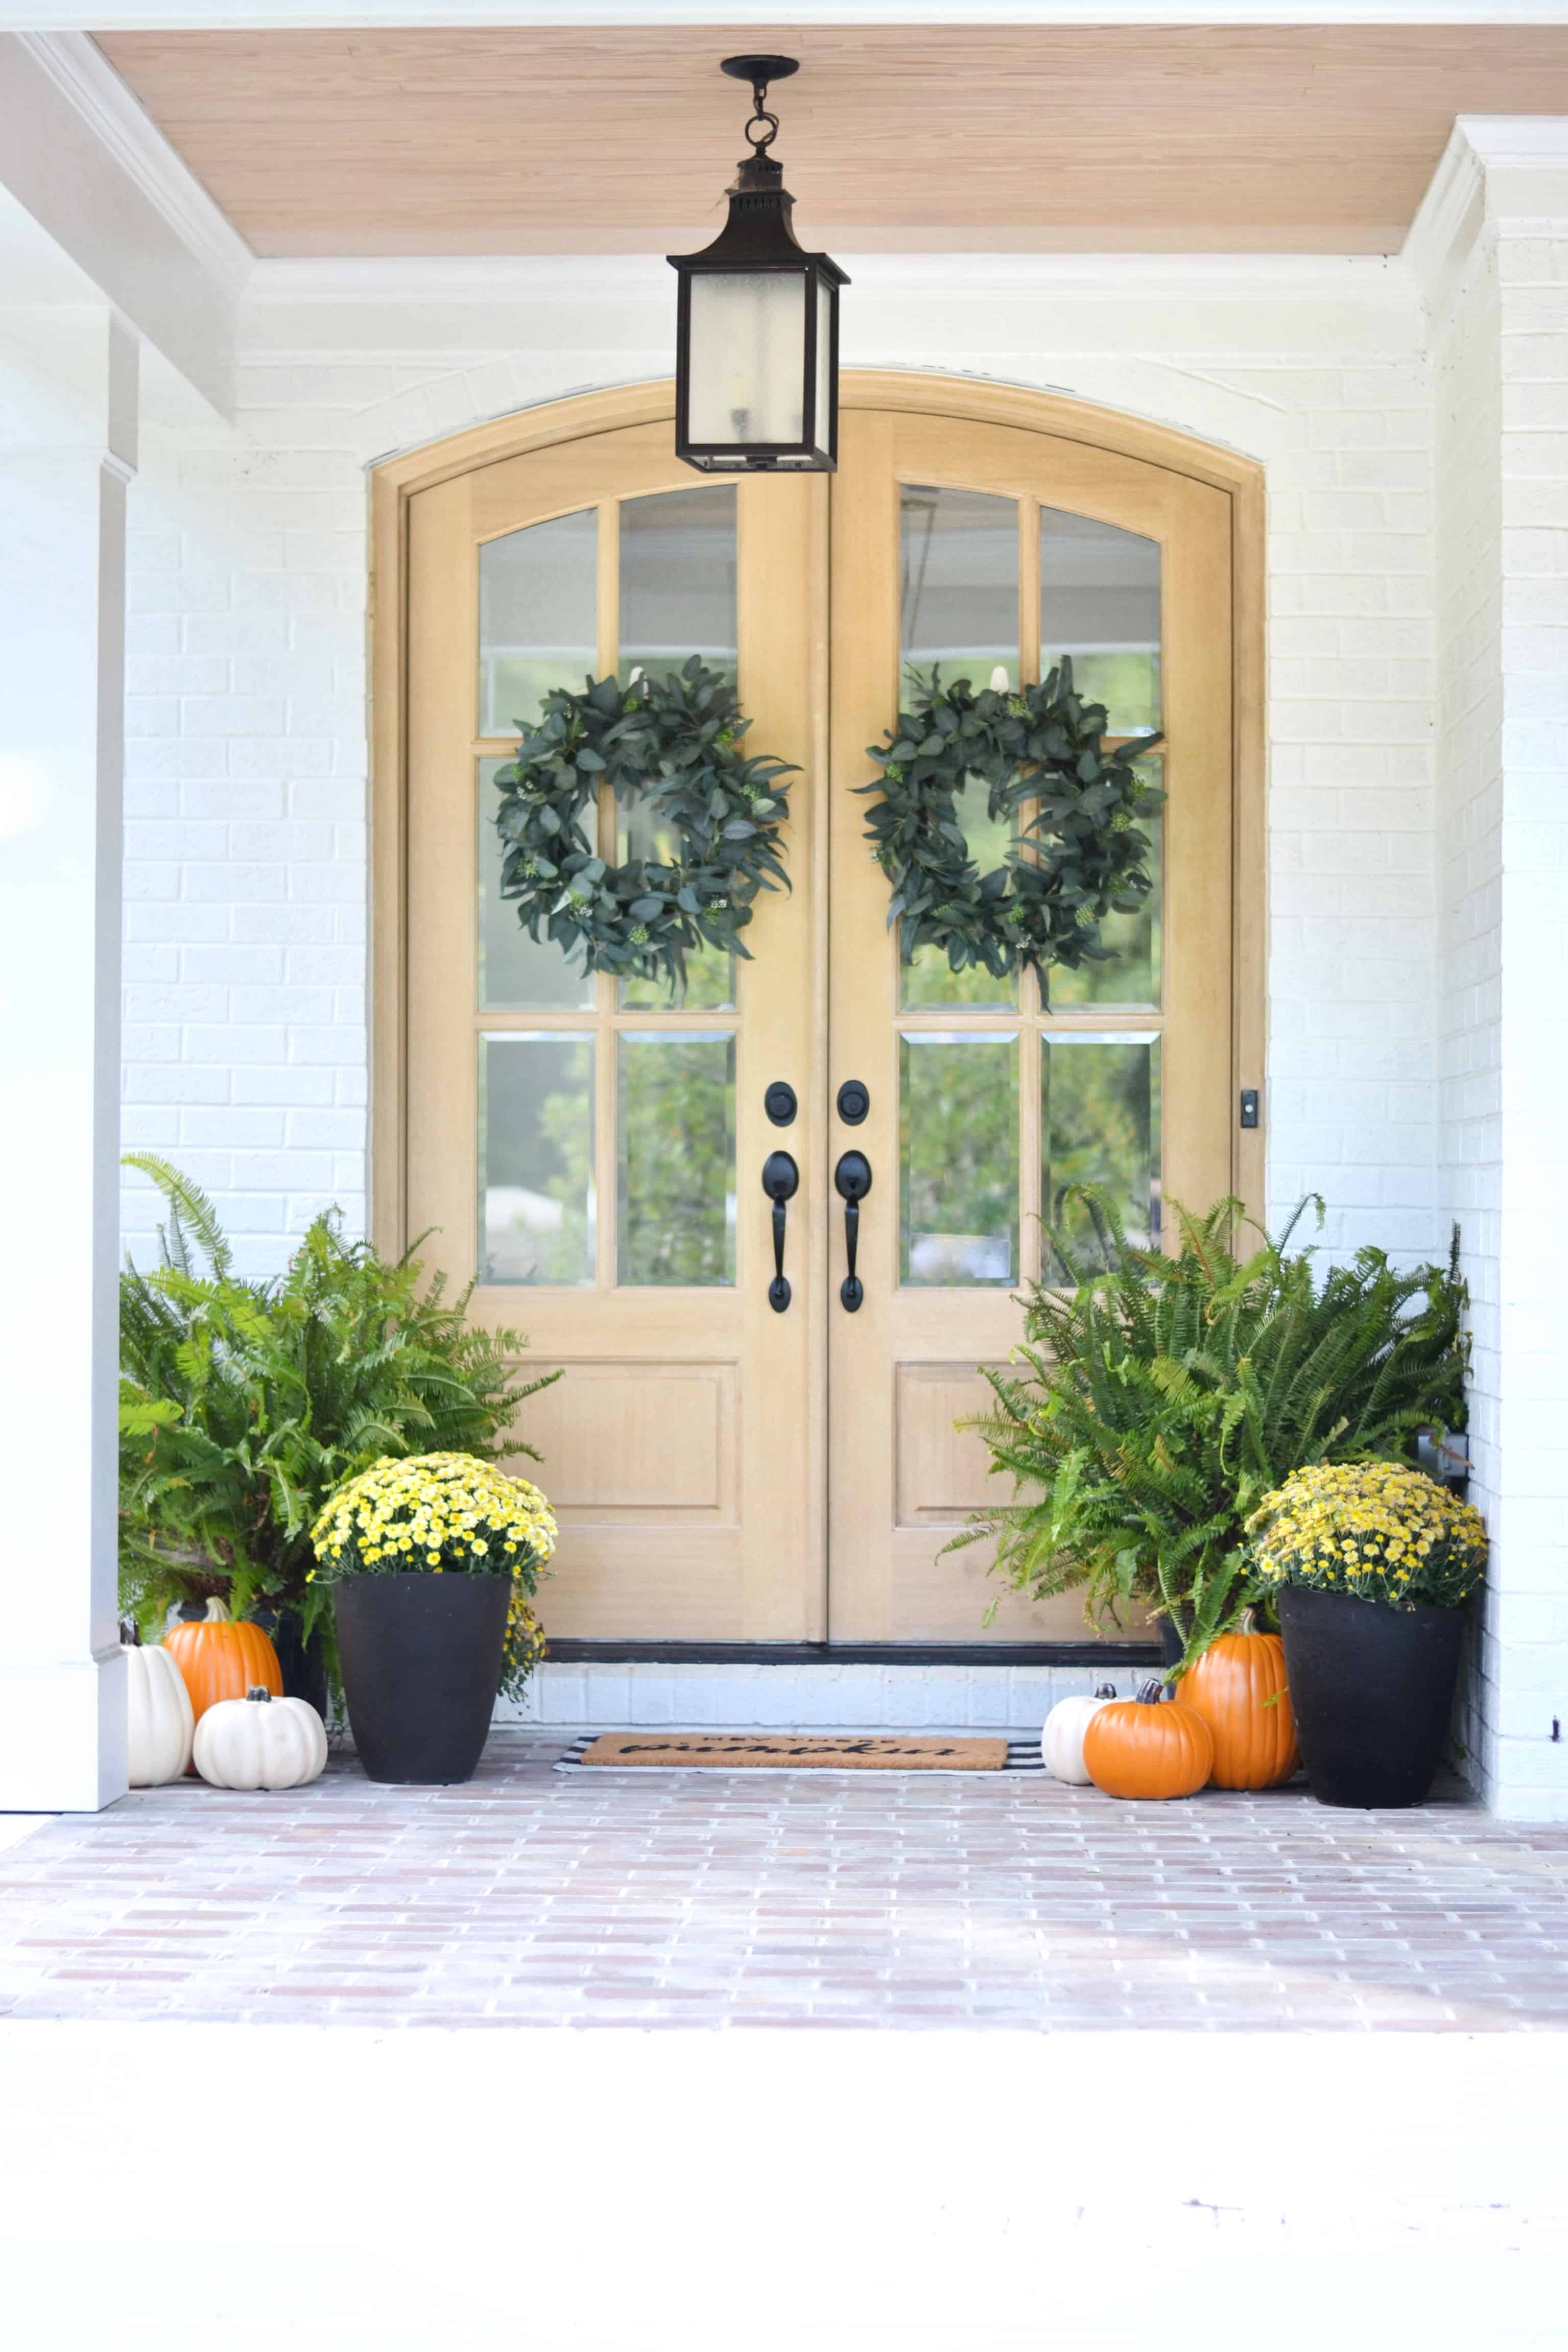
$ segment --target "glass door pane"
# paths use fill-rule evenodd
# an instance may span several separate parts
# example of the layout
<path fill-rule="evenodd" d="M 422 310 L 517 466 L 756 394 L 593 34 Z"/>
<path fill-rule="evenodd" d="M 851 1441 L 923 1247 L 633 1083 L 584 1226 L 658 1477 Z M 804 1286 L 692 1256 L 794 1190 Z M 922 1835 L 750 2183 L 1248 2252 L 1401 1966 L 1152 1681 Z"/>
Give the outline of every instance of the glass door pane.
<path fill-rule="evenodd" d="M 733 680 L 737 657 L 737 490 L 732 483 L 626 499 L 620 505 L 619 592 L 619 673 L 624 683 L 637 671 L 654 677 L 680 668 L 694 653 L 709 667 Z"/>
<path fill-rule="evenodd" d="M 595 1273 L 595 1041 L 592 1035 L 510 1032 L 480 1034 L 479 1068 L 479 1282 L 486 1284 L 591 1284 Z"/>
<path fill-rule="evenodd" d="M 1018 1276 L 1018 1061 L 1016 1034 L 967 1031 L 906 1033 L 900 1037 L 900 1283 L 958 1286 L 1014 1283 Z"/>
<path fill-rule="evenodd" d="M 479 733 L 484 737 L 510 737 L 534 722 L 543 694 L 555 686 L 578 690 L 597 667 L 597 510 L 590 508 L 522 529 L 482 544 L 479 550 Z"/>
<path fill-rule="evenodd" d="M 651 677 L 676 672 L 694 655 L 728 679 L 734 679 L 737 656 L 737 494 L 733 483 L 624 500 L 619 509 L 619 675 L 625 683 L 639 673 Z M 686 994 L 674 997 L 664 983 L 638 979 L 621 982 L 620 998 L 624 1009 L 730 1010 L 735 1003 L 735 957 L 705 948 L 688 960 Z M 643 802 L 617 810 L 617 863 L 641 861 L 668 868 L 679 856 L 679 840 Z"/>
<path fill-rule="evenodd" d="M 1049 1034 L 1043 1039 L 1042 1110 L 1043 1202 L 1047 1225 L 1066 1239 L 1084 1269 L 1102 1261 L 1083 1208 L 1066 1200 L 1069 1186 L 1094 1185 L 1122 1221 L 1129 1240 L 1140 1247 L 1158 1247 L 1161 1234 L 1161 1136 L 1160 1037 L 1155 1034 Z M 1045 1269 L 1047 1280 L 1065 1274 L 1059 1261 Z"/>
<path fill-rule="evenodd" d="M 623 1031 L 618 1041 L 617 1282 L 622 1286 L 731 1286 L 735 1277 L 735 1038 L 732 1033 Z"/>
<path fill-rule="evenodd" d="M 966 675 L 976 688 L 1019 680 L 1018 508 L 1014 499 L 950 488 L 902 485 L 900 495 L 900 701 L 906 706 L 917 682 L 928 683 L 934 667 L 946 685 Z M 1010 1007 L 1017 1003 L 1016 977 L 998 979 L 980 965 L 954 972 L 945 954 L 927 946 L 900 969 L 900 1003 L 905 1009 L 948 1006 Z M 990 818 L 985 787 L 973 784 L 957 795 L 957 812 L 971 859 L 982 875 L 1003 863 L 1016 831 L 1011 817 Z"/>
<path fill-rule="evenodd" d="M 1157 541 L 1047 506 L 1040 513 L 1040 635 L 1042 676 L 1065 655 L 1072 656 L 1075 684 L 1085 698 L 1105 704 L 1111 730 L 1120 733 L 1152 732 L 1161 724 L 1161 549 Z"/>
<path fill-rule="evenodd" d="M 597 671 L 597 513 L 592 508 L 523 528 L 481 544 L 479 550 L 479 732 L 481 737 L 518 737 L 537 723 L 545 694 L 556 687 L 578 691 Z M 487 1009 L 548 1010 L 593 1007 L 595 987 L 579 954 L 571 958 L 549 938 L 536 940 L 521 925 L 516 900 L 501 896 L 505 847 L 497 831 L 497 775 L 510 764 L 510 754 L 479 757 L 476 769 L 479 918 L 477 1003 Z"/>

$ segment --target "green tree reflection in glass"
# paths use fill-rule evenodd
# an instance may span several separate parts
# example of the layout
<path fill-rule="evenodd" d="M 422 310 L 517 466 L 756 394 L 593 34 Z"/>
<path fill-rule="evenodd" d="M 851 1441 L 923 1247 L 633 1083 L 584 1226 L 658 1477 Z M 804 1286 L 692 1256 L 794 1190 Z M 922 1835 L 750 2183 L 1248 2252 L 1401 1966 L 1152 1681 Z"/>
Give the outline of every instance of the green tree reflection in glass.
<path fill-rule="evenodd" d="M 900 1039 L 900 1280 L 903 1285 L 981 1286 L 1008 1284 L 1017 1279 L 1017 1039 L 1012 1033 L 906 1033 Z"/>
<path fill-rule="evenodd" d="M 735 1280 L 735 1205 L 734 1036 L 731 1034 L 626 1032 L 618 1040 L 617 1282 L 622 1286 L 729 1286 Z"/>
<path fill-rule="evenodd" d="M 1088 961 L 1076 971 L 1057 967 L 1049 972 L 1049 999 L 1054 1009 L 1093 1004 L 1134 1010 L 1155 1009 L 1161 1004 L 1163 945 L 1163 820 L 1159 812 L 1139 820 L 1152 845 L 1149 863 L 1153 887 L 1149 896 L 1131 913 L 1110 912 L 1100 925 L 1101 943 L 1111 951 L 1110 961 Z M 1134 763 L 1155 786 L 1163 786 L 1163 761 L 1156 758 Z"/>
<path fill-rule="evenodd" d="M 503 1032 L 480 1037 L 479 1071 L 479 1279 L 484 1284 L 587 1284 L 595 1277 L 595 1210 L 594 1174 L 595 1044 L 592 1037 Z"/>
<path fill-rule="evenodd" d="M 1094 1245 L 1092 1230 L 1081 1209 L 1066 1202 L 1069 1186 L 1092 1182 L 1117 1206 L 1131 1240 L 1142 1246 L 1158 1245 L 1160 1232 L 1161 1160 L 1160 1041 L 1156 1035 L 1057 1036 L 1043 1039 L 1044 1201 L 1047 1226 L 1065 1234 L 1084 1265 L 1103 1263 Z M 1053 1251 L 1046 1279 L 1061 1278 L 1064 1269 Z"/>

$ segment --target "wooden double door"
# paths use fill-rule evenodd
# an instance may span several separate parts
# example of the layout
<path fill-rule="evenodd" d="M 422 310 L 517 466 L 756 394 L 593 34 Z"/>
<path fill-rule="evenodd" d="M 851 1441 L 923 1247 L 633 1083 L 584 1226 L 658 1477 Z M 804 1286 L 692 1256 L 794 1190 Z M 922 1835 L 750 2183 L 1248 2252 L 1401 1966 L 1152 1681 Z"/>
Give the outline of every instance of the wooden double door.
<path fill-rule="evenodd" d="M 1047 1227 L 1067 1185 L 1092 1179 L 1113 1192 L 1132 1231 L 1159 1235 L 1172 1200 L 1203 1207 L 1232 1188 L 1232 499 L 1193 473 L 1069 436 L 885 404 L 848 384 L 837 477 L 699 481 L 675 460 L 665 416 L 473 465 L 406 500 L 405 1219 L 485 1321 L 527 1331 L 531 1365 L 566 1372 L 524 1415 L 563 1532 L 542 1612 L 552 1633 L 600 1639 L 942 1643 L 1082 1638 L 1076 1601 L 1030 1607 L 1008 1595 L 987 1629 L 985 1555 L 942 1549 L 989 1485 L 983 1445 L 953 1424 L 986 1400 L 977 1366 L 1005 1363 L 1021 1331 L 1018 1288 L 1051 1271 Z M 1166 790 L 1156 893 L 1141 917 L 1112 919 L 1113 961 L 1039 988 L 900 961 L 857 796 L 910 671 L 1032 680 L 1065 653 L 1122 735 L 1160 734 L 1147 758 Z M 788 894 L 763 896 L 739 964 L 714 955 L 694 964 L 684 1000 L 592 974 L 525 936 L 500 891 L 494 776 L 548 686 L 677 666 L 693 655 L 736 676 L 754 748 L 794 761 Z M 780 1150 L 799 1169 L 784 1240 L 790 1307 L 774 1310 L 773 1211 L 762 1169 Z M 858 1218 L 859 1308 L 845 1307 L 847 1220 L 835 1171 L 854 1151 L 871 1171 Z M 613 859 L 661 853 L 644 813 L 605 803 L 599 845 Z M 968 838 L 983 867 L 1003 853 L 979 805 Z"/>

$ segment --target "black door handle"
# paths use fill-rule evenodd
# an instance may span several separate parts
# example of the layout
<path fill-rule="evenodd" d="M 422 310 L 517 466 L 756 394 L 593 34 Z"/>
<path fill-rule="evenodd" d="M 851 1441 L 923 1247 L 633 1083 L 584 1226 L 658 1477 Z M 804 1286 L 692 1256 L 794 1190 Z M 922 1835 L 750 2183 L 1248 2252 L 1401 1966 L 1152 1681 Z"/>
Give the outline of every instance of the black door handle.
<path fill-rule="evenodd" d="M 784 1312 L 791 1301 L 791 1286 L 783 1273 L 787 1203 L 798 1188 L 799 1175 L 796 1162 L 789 1153 L 779 1150 L 770 1154 L 764 1163 L 762 1177 L 763 1188 L 773 1202 L 773 1235 L 776 1271 L 768 1289 L 769 1303 L 776 1313 Z"/>
<path fill-rule="evenodd" d="M 856 1272 L 860 1203 L 872 1187 L 872 1168 L 863 1153 L 851 1150 L 841 1156 L 835 1171 L 836 1189 L 846 1202 L 845 1223 L 847 1274 L 840 1287 L 841 1302 L 847 1311 L 857 1312 L 864 1298 L 864 1287 Z"/>

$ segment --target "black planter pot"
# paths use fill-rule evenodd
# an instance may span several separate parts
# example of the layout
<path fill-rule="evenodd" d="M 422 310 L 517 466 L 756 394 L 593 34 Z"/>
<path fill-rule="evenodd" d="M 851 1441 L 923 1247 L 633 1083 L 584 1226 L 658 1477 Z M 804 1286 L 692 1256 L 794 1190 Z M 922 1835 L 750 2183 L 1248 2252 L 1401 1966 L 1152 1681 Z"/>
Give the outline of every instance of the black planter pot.
<path fill-rule="evenodd" d="M 301 1612 L 289 1607 L 275 1612 L 257 1611 L 254 1619 L 269 1634 L 278 1656 L 285 1696 L 304 1699 L 325 1719 L 328 1701 L 327 1676 L 319 1628 L 307 1642 L 304 1636 Z"/>
<path fill-rule="evenodd" d="M 361 1764 L 371 1780 L 392 1783 L 442 1784 L 470 1779 L 482 1752 L 498 1692 L 511 1580 L 503 1575 L 458 1573 L 364 1574 L 345 1579 L 333 1586 L 339 1659 L 349 1720 Z"/>
<path fill-rule="evenodd" d="M 1191 1626 L 1190 1612 L 1182 1612 L 1185 1622 L 1166 1613 L 1157 1615 L 1154 1622 L 1159 1633 L 1163 1664 L 1167 1667 L 1176 1664 L 1184 1655 Z"/>
<path fill-rule="evenodd" d="M 1336 1592 L 1284 1585 L 1277 1595 L 1289 1692 L 1304 1766 L 1313 1795 L 1325 1805 L 1366 1809 L 1418 1806 L 1428 1794 L 1448 1729 L 1464 1635 L 1466 1610 L 1419 1605 L 1407 1612 Z"/>

